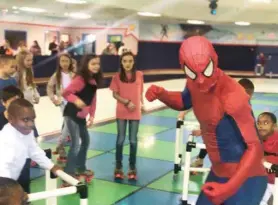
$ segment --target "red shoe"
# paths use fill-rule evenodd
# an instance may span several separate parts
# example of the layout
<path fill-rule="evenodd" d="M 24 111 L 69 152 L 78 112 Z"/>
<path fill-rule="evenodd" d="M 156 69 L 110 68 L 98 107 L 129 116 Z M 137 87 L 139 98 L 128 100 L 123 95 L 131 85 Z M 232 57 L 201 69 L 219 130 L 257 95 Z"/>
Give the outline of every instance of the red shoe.
<path fill-rule="evenodd" d="M 86 183 L 91 183 L 91 182 L 94 177 L 94 172 L 91 170 L 87 170 L 85 171 L 80 173 L 79 171 L 79 174 L 81 178 L 85 178 Z"/>
<path fill-rule="evenodd" d="M 128 179 L 131 180 L 137 180 L 137 173 L 136 169 L 130 169 L 128 172 Z"/>
<path fill-rule="evenodd" d="M 66 142 L 71 142 L 71 139 L 69 135 L 66 139 Z"/>
<path fill-rule="evenodd" d="M 124 174 L 122 170 L 123 169 L 118 169 L 116 168 L 114 172 L 114 178 L 117 179 L 122 179 L 120 180 L 124 179 Z"/>

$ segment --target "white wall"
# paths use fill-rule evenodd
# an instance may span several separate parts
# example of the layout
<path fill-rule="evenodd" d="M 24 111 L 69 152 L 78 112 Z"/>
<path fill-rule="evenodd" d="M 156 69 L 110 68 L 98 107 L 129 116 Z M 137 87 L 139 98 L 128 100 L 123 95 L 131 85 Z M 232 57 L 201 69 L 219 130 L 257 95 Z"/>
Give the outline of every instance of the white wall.
<path fill-rule="evenodd" d="M 105 23 L 101 22 L 101 26 L 98 22 L 96 22 L 89 20 L 64 20 L 59 18 L 35 17 L 27 16 L 9 15 L 1 16 L 0 23 L 0 41 L 3 42 L 5 34 L 5 30 L 12 30 L 27 31 L 27 42 L 28 48 L 31 46 L 33 41 L 37 40 L 39 43 L 43 52 L 47 49 L 48 45 L 49 44 L 45 45 L 45 32 L 50 31 L 59 31 L 61 35 L 62 33 L 70 34 L 75 41 L 76 36 L 82 37 L 82 34 L 91 34 L 96 35 L 96 53 L 100 55 L 107 44 L 107 35 L 115 34 L 123 36 L 123 40 L 131 50 L 135 53 L 137 53 L 139 27 L 138 29 L 139 23 L 135 21 L 131 21 L 119 24 L 119 25 L 115 22 L 108 21 Z"/>
<path fill-rule="evenodd" d="M 62 119 L 60 109 L 52 104 L 48 97 L 42 97 L 40 104 L 35 106 L 37 117 L 36 123 L 40 134 L 44 135 L 48 135 L 49 133 L 58 132 L 62 125 Z M 115 118 L 116 102 L 112 95 L 111 91 L 107 88 L 99 89 L 97 94 L 98 96 L 96 113 L 95 118 L 95 122 L 101 122 L 113 119 Z M 277 87 L 278 79 L 251 79 L 255 85 L 255 92 L 259 92 L 278 93 Z M 145 83 L 144 90 L 145 92 L 151 84 L 162 86 L 166 89 L 174 91 L 183 91 L 185 84 L 185 79 L 177 79 L 173 80 L 162 81 L 153 83 Z M 164 106 L 160 101 L 149 102 L 145 99 L 145 105 L 147 110 L 152 110 Z M 110 103 L 103 103 L 108 102 Z"/>

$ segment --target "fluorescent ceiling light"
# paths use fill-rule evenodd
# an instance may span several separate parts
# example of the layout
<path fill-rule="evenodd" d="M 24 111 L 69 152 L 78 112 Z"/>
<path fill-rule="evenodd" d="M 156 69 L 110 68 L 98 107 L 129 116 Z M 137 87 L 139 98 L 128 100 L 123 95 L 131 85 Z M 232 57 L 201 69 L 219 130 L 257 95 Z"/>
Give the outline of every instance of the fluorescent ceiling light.
<path fill-rule="evenodd" d="M 138 12 L 137 14 L 141 16 L 155 17 L 159 17 L 162 15 L 160 14 L 148 12 Z"/>
<path fill-rule="evenodd" d="M 64 3 L 75 4 L 84 4 L 88 2 L 85 0 L 57 0 L 55 1 Z"/>
<path fill-rule="evenodd" d="M 248 0 L 249 2 L 254 3 L 270 3 L 273 1 L 271 0 Z"/>
<path fill-rule="evenodd" d="M 45 9 L 37 8 L 26 7 L 23 7 L 19 8 L 19 10 L 24 11 L 37 13 L 41 13 L 47 11 Z"/>
<path fill-rule="evenodd" d="M 189 24 L 193 24 L 198 25 L 205 24 L 205 22 L 204 21 L 196 20 L 187 20 L 188 25 Z"/>
<path fill-rule="evenodd" d="M 235 22 L 236 25 L 243 26 L 249 26 L 251 24 L 249 22 L 245 22 L 239 21 L 241 22 Z"/>
<path fill-rule="evenodd" d="M 65 13 L 65 17 L 66 16 L 76 19 L 87 19 L 91 18 L 91 15 L 85 13 L 81 13 L 78 12 L 74 13 Z"/>

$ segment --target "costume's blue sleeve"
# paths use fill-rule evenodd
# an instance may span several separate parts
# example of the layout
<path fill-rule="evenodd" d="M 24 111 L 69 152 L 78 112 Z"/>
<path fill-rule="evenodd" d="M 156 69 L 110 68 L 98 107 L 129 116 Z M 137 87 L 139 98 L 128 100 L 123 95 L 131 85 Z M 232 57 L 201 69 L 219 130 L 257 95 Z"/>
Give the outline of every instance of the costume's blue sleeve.
<path fill-rule="evenodd" d="M 185 87 L 185 88 L 182 93 L 182 99 L 184 107 L 184 110 L 188 110 L 188 109 L 192 108 L 192 104 L 190 91 Z"/>

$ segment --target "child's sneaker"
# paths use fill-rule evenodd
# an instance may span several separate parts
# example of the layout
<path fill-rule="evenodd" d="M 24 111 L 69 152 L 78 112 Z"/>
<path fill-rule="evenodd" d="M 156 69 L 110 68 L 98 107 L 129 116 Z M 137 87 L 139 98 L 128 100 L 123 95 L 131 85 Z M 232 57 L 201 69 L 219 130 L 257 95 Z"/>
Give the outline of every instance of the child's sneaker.
<path fill-rule="evenodd" d="M 200 158 L 196 158 L 195 161 L 192 162 L 191 167 L 198 168 L 204 167 L 203 166 L 203 162 L 204 160 Z M 194 171 L 189 173 L 192 175 L 196 175 L 199 173 Z"/>
<path fill-rule="evenodd" d="M 66 139 L 66 142 L 71 142 L 71 139 L 69 135 Z"/>
<path fill-rule="evenodd" d="M 91 170 L 87 170 L 83 172 L 79 172 L 80 177 L 85 178 L 86 183 L 90 183 L 92 180 L 94 176 L 94 172 Z"/>
<path fill-rule="evenodd" d="M 63 146 L 61 149 L 60 147 L 59 154 L 59 158 L 58 156 L 57 161 L 60 165 L 62 165 L 60 164 L 65 165 L 67 161 L 67 154 Z"/>
<path fill-rule="evenodd" d="M 122 168 L 115 168 L 114 174 L 114 178 L 117 179 L 124 179 L 124 174 Z"/>
<path fill-rule="evenodd" d="M 53 151 L 54 156 L 55 155 L 57 155 L 62 151 L 60 150 L 64 150 L 64 146 L 61 144 L 60 144 L 56 147 L 55 151 Z"/>
<path fill-rule="evenodd" d="M 128 179 L 131 180 L 137 180 L 137 173 L 136 168 L 131 168 L 133 169 L 130 168 L 128 172 Z"/>

